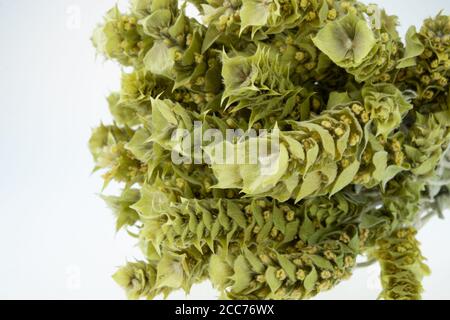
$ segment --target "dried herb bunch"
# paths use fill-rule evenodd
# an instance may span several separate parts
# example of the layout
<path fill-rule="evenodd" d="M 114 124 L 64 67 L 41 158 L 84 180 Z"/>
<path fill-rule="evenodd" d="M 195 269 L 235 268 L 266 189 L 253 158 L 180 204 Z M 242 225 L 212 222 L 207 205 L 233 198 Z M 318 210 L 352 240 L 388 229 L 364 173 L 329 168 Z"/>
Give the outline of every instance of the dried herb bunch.
<path fill-rule="evenodd" d="M 193 284 L 209 279 L 225 299 L 305 299 L 329 289 L 350 276 L 359 255 L 381 264 L 382 299 L 420 299 L 422 290 L 421 279 L 429 273 L 415 237 L 417 231 L 431 216 L 441 216 L 450 198 L 450 156 L 447 152 L 450 139 L 450 102 L 448 81 L 450 73 L 450 17 L 440 14 L 425 21 L 419 32 L 411 26 L 403 42 L 397 31 L 397 19 L 375 6 L 349 0 L 196 0 L 186 1 L 198 9 L 202 22 L 186 15 L 186 4 L 173 0 L 132 0 L 129 13 L 121 13 L 117 7 L 110 10 L 94 34 L 93 43 L 100 54 L 125 66 L 120 91 L 109 95 L 108 102 L 114 121 L 111 125 L 101 125 L 93 131 L 90 147 L 98 170 L 104 170 L 104 188 L 112 181 L 120 182 L 124 190 L 117 196 L 103 196 L 117 217 L 117 230 L 125 228 L 139 243 L 146 261 L 129 262 L 113 276 L 132 299 L 149 298 L 181 289 L 188 292 Z M 182 147 L 187 140 L 175 134 L 181 128 L 190 135 L 202 135 L 213 129 L 224 134 L 229 130 L 278 132 L 248 137 L 243 136 L 224 142 L 201 142 L 199 148 Z M 274 143 L 278 151 L 250 163 L 221 163 L 212 145 L 239 152 L 251 159 L 251 143 Z M 191 156 L 190 161 L 178 162 L 173 160 L 174 150 L 178 155 Z M 210 161 L 202 161 L 204 152 Z M 267 173 L 267 159 L 272 169 Z"/>

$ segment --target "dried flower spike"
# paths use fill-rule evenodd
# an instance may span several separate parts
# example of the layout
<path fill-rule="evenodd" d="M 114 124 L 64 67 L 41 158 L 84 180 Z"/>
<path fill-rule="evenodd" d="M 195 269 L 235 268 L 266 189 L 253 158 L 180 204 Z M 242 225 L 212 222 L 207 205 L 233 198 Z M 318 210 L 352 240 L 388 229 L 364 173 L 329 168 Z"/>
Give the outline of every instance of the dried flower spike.
<path fill-rule="evenodd" d="M 129 68 L 123 71 L 120 91 L 111 94 L 107 99 L 114 122 L 94 129 L 89 144 L 96 170 L 103 172 L 104 188 L 113 180 L 124 188 L 118 196 L 102 196 L 116 216 L 116 230 L 125 229 L 136 238 L 144 256 L 142 260 L 128 263 L 114 274 L 113 279 L 124 289 L 130 299 L 151 298 L 181 289 L 188 292 L 194 284 L 209 279 L 224 299 L 307 299 L 332 288 L 350 276 L 360 255 L 377 260 L 381 267 L 382 299 L 421 299 L 422 278 L 429 273 L 415 236 L 424 221 L 450 207 L 450 97 L 450 17 L 442 14 L 425 20 L 421 28 L 409 27 L 404 44 L 396 29 L 397 18 L 376 7 L 355 1 L 323 0 L 246 0 L 188 1 L 199 9 L 203 23 L 186 15 L 186 4 L 173 0 L 132 0 L 129 12 L 123 13 L 116 7 L 110 10 L 94 33 L 92 40 L 99 54 Z"/>

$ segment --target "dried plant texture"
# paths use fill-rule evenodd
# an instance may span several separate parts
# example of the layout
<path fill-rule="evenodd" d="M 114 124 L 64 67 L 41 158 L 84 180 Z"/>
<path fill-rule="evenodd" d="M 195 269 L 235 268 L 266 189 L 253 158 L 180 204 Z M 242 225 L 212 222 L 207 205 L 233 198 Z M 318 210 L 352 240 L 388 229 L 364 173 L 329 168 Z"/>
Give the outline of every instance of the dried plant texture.
<path fill-rule="evenodd" d="M 381 278 L 383 289 L 380 297 L 387 300 L 396 300 L 400 299 L 407 300 L 419 299 L 423 290 L 421 283 L 423 277 L 429 273 L 428 267 L 423 262 L 424 258 L 421 254 L 418 241 L 415 238 L 416 231 L 412 229 L 400 229 L 388 238 L 379 240 L 375 255 L 380 262 L 381 268 Z"/>
<path fill-rule="evenodd" d="M 351 0 L 193 0 L 181 3 L 176 0 L 132 0 L 127 14 L 111 8 L 91 38 L 98 54 L 123 66 L 120 91 L 112 93 L 107 99 L 114 122 L 94 128 L 89 144 L 95 163 L 95 171 L 102 171 L 105 190 L 111 182 L 123 187 L 119 195 L 102 196 L 115 215 L 117 231 L 124 229 L 138 242 L 144 258 L 125 264 L 113 277 L 131 299 L 166 297 L 175 290 L 189 291 L 194 284 L 209 280 L 224 299 L 307 299 L 332 288 L 350 276 L 360 255 L 381 264 L 382 299 L 421 299 L 422 278 L 429 273 L 414 235 L 434 215 L 441 217 L 450 204 L 450 102 L 448 81 L 450 72 L 450 17 L 441 13 L 424 21 L 420 29 L 408 28 L 404 43 L 396 30 L 398 20 L 380 8 Z M 200 20 L 186 14 L 187 2 L 198 9 Z M 221 161 L 228 154 L 239 155 L 246 161 Z M 269 144 L 268 153 L 258 154 L 252 147 Z M 227 139 L 229 130 L 240 133 Z"/>

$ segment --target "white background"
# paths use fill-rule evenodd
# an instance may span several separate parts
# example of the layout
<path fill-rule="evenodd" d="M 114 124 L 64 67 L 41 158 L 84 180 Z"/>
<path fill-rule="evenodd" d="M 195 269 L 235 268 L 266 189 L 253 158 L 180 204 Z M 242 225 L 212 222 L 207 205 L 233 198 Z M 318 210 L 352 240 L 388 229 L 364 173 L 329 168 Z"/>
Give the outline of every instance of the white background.
<path fill-rule="evenodd" d="M 116 3 L 112 0 L 0 0 L 0 286 L 0 299 L 124 299 L 124 294 L 111 279 L 111 274 L 128 259 L 140 258 L 140 253 L 126 234 L 114 232 L 114 218 L 98 195 L 102 184 L 99 176 L 90 174 L 93 164 L 86 145 L 92 129 L 102 121 L 108 123 L 110 119 L 104 97 L 111 91 L 119 87 L 120 67 L 96 57 L 89 40 L 92 30 L 107 10 Z M 424 254 L 428 257 L 433 274 L 425 280 L 425 299 L 450 299 L 450 221 L 433 220 L 420 234 Z M 374 1 L 400 17 L 402 35 L 411 23 L 419 27 L 422 19 L 435 14 L 441 9 L 450 14 L 450 2 L 441 0 Z M 356 271 L 353 278 L 327 293 L 320 295 L 321 299 L 375 299 L 379 291 L 377 267 Z M 205 282 L 195 287 L 189 297 L 193 299 L 216 299 L 216 292 Z M 175 293 L 170 298 L 184 298 L 184 293 Z"/>

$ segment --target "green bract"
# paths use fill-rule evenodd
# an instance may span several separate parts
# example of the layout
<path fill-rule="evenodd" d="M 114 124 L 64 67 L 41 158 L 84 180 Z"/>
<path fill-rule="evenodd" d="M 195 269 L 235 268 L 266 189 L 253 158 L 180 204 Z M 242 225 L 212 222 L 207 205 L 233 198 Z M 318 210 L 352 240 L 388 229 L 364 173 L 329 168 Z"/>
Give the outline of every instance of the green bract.
<path fill-rule="evenodd" d="M 422 290 L 421 279 L 429 273 L 414 235 L 433 214 L 441 216 L 450 203 L 450 152 L 450 103 L 448 82 L 450 73 L 450 17 L 442 14 L 426 20 L 420 29 L 408 28 L 404 44 L 397 32 L 397 18 L 374 6 L 351 0 L 189 0 L 199 11 L 201 20 L 186 15 L 186 4 L 173 0 L 133 0 L 127 14 L 114 7 L 91 38 L 99 54 L 124 66 L 120 91 L 108 96 L 109 108 L 114 120 L 111 125 L 101 125 L 93 131 L 89 146 L 95 162 L 95 170 L 103 170 L 104 188 L 113 180 L 124 187 L 119 195 L 102 196 L 115 215 L 117 230 L 124 229 L 137 240 L 144 257 L 139 261 L 126 263 L 113 277 L 131 299 L 152 298 L 182 289 L 188 292 L 194 284 L 209 279 L 224 299 L 306 299 L 331 288 L 351 276 L 359 255 L 381 264 L 382 299 L 420 299 Z"/>
<path fill-rule="evenodd" d="M 370 28 L 365 20 L 352 14 L 348 14 L 337 21 L 326 24 L 318 33 L 313 40 L 315 45 L 323 52 L 334 62 L 338 65 L 344 68 L 352 68 L 359 67 L 364 61 L 376 43 L 375 37 L 373 32 Z"/>
<path fill-rule="evenodd" d="M 412 109 L 412 105 L 405 100 L 405 98 L 399 90 L 393 84 L 379 84 L 364 86 L 361 92 L 364 102 L 364 109 L 369 113 L 370 117 L 373 122 L 376 129 L 376 136 L 380 135 L 386 138 L 397 128 L 400 126 L 402 119 L 408 111 Z"/>

